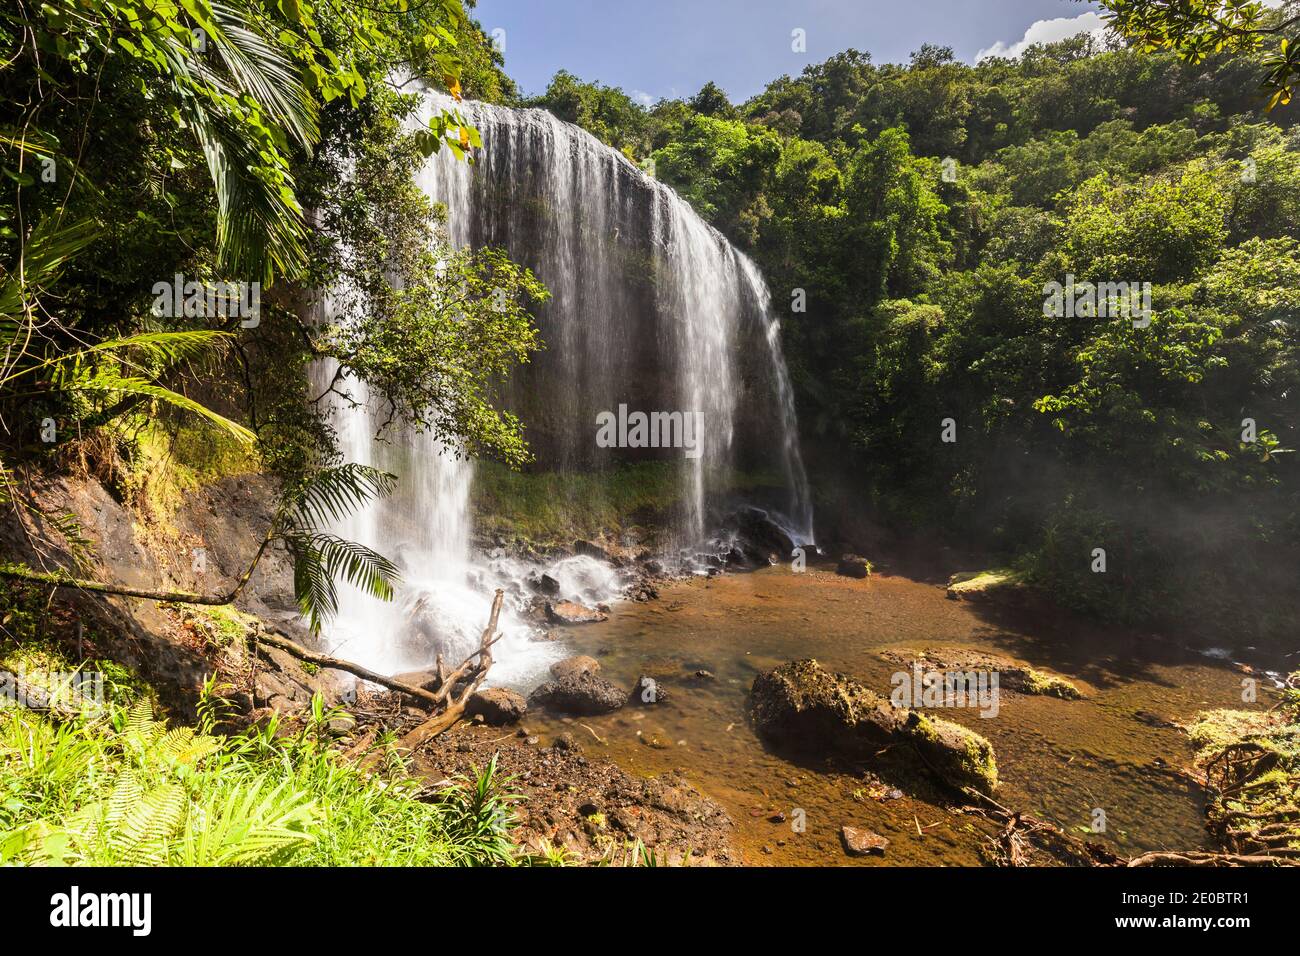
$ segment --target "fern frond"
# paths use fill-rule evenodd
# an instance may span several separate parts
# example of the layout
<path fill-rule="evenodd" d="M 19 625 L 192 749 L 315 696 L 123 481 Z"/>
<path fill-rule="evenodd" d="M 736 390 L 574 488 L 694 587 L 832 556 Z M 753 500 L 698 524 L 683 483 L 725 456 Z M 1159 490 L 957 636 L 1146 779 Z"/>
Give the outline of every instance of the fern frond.
<path fill-rule="evenodd" d="M 134 773 L 128 771 L 120 774 L 108 799 L 104 805 L 104 811 L 101 823 L 107 830 L 115 830 L 126 819 L 132 808 L 139 804 L 144 792 L 143 786 Z"/>
<path fill-rule="evenodd" d="M 152 740 L 154 724 L 152 703 L 146 698 L 142 697 L 134 702 L 128 712 L 125 727 L 125 732 L 139 737 L 144 740 Z"/>
<path fill-rule="evenodd" d="M 112 837 L 114 848 L 121 852 L 124 864 L 135 866 L 158 865 L 166 861 L 169 840 L 180 827 L 186 812 L 187 800 L 184 789 L 175 783 L 168 782 L 154 789 L 132 807 Z"/>
<path fill-rule="evenodd" d="M 158 743 L 157 750 L 160 757 L 175 765 L 194 766 L 206 757 L 219 750 L 221 745 L 220 741 L 213 737 L 195 734 L 192 728 L 182 727 L 169 731 Z"/>

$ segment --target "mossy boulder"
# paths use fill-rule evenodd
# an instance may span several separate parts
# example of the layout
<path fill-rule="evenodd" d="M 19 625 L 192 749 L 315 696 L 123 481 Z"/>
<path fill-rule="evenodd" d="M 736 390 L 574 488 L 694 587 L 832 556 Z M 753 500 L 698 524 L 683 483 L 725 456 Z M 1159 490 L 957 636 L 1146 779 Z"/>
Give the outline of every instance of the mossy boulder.
<path fill-rule="evenodd" d="M 849 553 L 844 553 L 837 563 L 837 574 L 858 579 L 864 579 L 868 577 L 873 569 L 871 562 L 860 555 Z"/>
<path fill-rule="evenodd" d="M 951 576 L 947 588 L 947 596 L 951 599 L 981 602 L 1006 599 L 1023 595 L 1027 588 L 1023 576 L 1015 570 L 1004 568 L 991 570 L 960 572 Z"/>
<path fill-rule="evenodd" d="M 809 752 L 836 752 L 865 757 L 899 743 L 908 744 L 920 763 L 934 771 L 948 785 L 958 789 L 969 787 L 990 794 L 997 786 L 996 760 L 992 746 L 985 738 L 955 723 L 897 706 L 850 677 L 825 670 L 812 659 L 788 662 L 756 678 L 751 691 L 751 710 L 756 730 L 769 740 Z"/>
<path fill-rule="evenodd" d="M 997 672 L 1000 689 L 1032 696 L 1051 696 L 1066 700 L 1082 699 L 1083 694 L 1070 680 L 1034 668 L 1023 662 L 965 647 L 938 647 L 915 650 L 903 648 L 884 651 L 880 657 L 909 669 L 916 666 L 925 671 L 944 672 Z"/>

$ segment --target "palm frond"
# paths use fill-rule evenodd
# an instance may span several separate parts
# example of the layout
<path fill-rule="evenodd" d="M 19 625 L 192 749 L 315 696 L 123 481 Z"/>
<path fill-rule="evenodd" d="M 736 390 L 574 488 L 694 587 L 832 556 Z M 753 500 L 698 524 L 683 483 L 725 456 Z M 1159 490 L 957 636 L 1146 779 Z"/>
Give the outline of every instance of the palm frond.
<path fill-rule="evenodd" d="M 141 396 L 150 398 L 196 415 L 219 428 L 246 447 L 252 447 L 256 441 L 256 435 L 246 427 L 222 415 L 202 404 L 182 394 L 137 376 L 120 376 L 110 370 L 98 368 L 85 375 L 61 382 L 61 391 L 93 393 L 118 397 L 125 396 Z"/>
<path fill-rule="evenodd" d="M 325 619 L 337 612 L 336 580 L 344 580 L 372 596 L 385 601 L 392 599 L 394 586 L 400 577 L 400 571 L 388 558 L 368 547 L 325 532 L 311 531 L 287 535 L 286 541 L 294 557 L 295 596 L 312 632 L 319 633 Z"/>
<path fill-rule="evenodd" d="M 318 140 L 319 133 L 313 98 L 300 82 L 300 73 L 295 64 L 254 29 L 245 11 L 230 4 L 214 0 L 211 6 L 218 29 L 209 36 L 219 56 L 240 91 L 253 97 L 273 120 L 302 145 L 309 146 Z"/>
<path fill-rule="evenodd" d="M 11 271 L 6 273 L 0 287 L 0 318 L 12 319 L 24 314 L 30 301 L 40 289 L 54 281 L 63 265 L 74 255 L 102 234 L 102 225 L 90 217 L 63 223 L 57 216 L 49 215 L 42 219 L 33 229 L 24 245 L 21 272 Z"/>
<path fill-rule="evenodd" d="M 326 619 L 337 613 L 337 592 L 332 578 L 325 570 L 318 554 L 308 547 L 295 548 L 291 542 L 290 547 L 294 557 L 294 581 L 295 597 L 301 613 L 306 618 L 310 632 L 314 635 L 319 634 Z"/>
<path fill-rule="evenodd" d="M 286 185 L 273 187 L 250 172 L 263 162 L 253 145 L 195 101 L 191 101 L 187 117 L 200 141 L 214 186 L 218 203 L 217 236 L 218 265 L 225 272 L 269 282 L 277 272 L 289 276 L 296 274 L 305 258 L 305 221 L 285 172 Z"/>
<path fill-rule="evenodd" d="M 296 69 L 287 55 L 271 46 L 255 31 L 250 13 L 225 3 L 204 26 L 226 70 L 216 70 L 188 46 L 171 38 L 161 49 L 178 96 L 180 111 L 203 151 L 217 198 L 217 266 L 228 274 L 269 283 L 277 273 L 292 277 L 305 261 L 305 222 L 287 169 L 277 163 L 268 171 L 274 149 L 249 137 L 249 128 L 262 129 L 273 139 L 280 128 L 307 147 L 318 135 L 312 98 L 296 79 Z"/>
<path fill-rule="evenodd" d="M 295 527 L 302 529 L 319 527 L 342 520 L 374 498 L 388 496 L 397 485 L 396 475 L 356 462 L 319 470 L 290 503 L 290 517 Z"/>
<path fill-rule="evenodd" d="M 105 340 L 73 353 L 69 357 L 107 352 L 122 353 L 138 352 L 153 361 L 164 364 L 172 364 L 201 357 L 225 346 L 232 336 L 224 331 L 204 329 L 144 332 L 114 339 Z"/>
<path fill-rule="evenodd" d="M 327 533 L 313 533 L 310 539 L 311 546 L 318 555 L 325 570 L 332 578 L 340 578 L 381 600 L 391 600 L 393 593 L 393 585 L 400 577 L 400 571 L 388 558 L 368 547 Z"/>

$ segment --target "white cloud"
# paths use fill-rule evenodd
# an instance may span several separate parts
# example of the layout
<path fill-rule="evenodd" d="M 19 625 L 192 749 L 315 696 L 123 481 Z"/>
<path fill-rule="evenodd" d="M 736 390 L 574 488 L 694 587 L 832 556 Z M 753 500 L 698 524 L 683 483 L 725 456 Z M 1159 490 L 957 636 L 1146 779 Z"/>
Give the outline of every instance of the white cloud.
<path fill-rule="evenodd" d="M 641 90 L 634 89 L 631 93 L 631 98 L 640 105 L 647 108 L 653 106 L 660 98 Z"/>
<path fill-rule="evenodd" d="M 1091 33 L 1099 38 L 1105 33 L 1105 24 L 1100 15 L 1094 12 L 1088 12 L 1073 18 L 1059 18 L 1035 21 L 1027 30 L 1021 39 L 1009 44 L 999 40 L 991 47 L 981 50 L 976 57 L 977 62 L 988 57 L 1016 58 L 1032 45 L 1058 41 L 1084 33 Z"/>

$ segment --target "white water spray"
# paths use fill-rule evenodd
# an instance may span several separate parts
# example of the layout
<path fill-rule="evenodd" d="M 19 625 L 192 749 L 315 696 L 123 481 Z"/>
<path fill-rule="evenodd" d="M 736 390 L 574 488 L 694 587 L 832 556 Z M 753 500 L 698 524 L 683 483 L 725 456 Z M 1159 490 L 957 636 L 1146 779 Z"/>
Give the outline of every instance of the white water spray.
<path fill-rule="evenodd" d="M 617 151 L 545 112 L 463 103 L 458 108 L 480 132 L 485 146 L 471 167 L 442 150 L 420 172 L 420 188 L 447 207 L 447 235 L 453 247 L 503 246 L 549 287 L 553 298 L 538 315 L 546 349 L 511 379 L 506 401 L 524 419 L 538 463 L 556 470 L 605 468 L 595 441 L 595 415 L 625 403 L 636 409 L 702 413 L 705 431 L 701 456 L 681 461 L 682 505 L 674 524 L 674 545 L 688 549 L 703 541 L 714 513 L 729 501 L 727 486 L 739 459 L 777 468 L 788 500 L 772 514 L 798 544 L 812 542 L 811 507 L 797 440 L 793 402 L 767 289 L 757 269 L 669 188 L 645 176 Z M 327 643 L 334 652 L 388 673 L 430 665 L 438 652 L 453 666 L 476 647 L 496 586 L 506 587 L 507 600 L 490 683 L 529 687 L 563 651 L 554 644 L 528 640 L 534 628 L 522 615 L 530 594 L 523 582 L 543 569 L 560 583 L 560 597 L 590 603 L 615 599 L 630 577 L 590 557 L 567 557 L 544 569 L 506 556 L 472 555 L 470 521 L 473 466 L 430 435 L 392 429 L 387 441 L 375 440 L 383 415 L 369 402 L 363 382 L 343 383 L 361 408 L 337 402 L 332 412 L 344 458 L 398 474 L 398 491 L 347 520 L 337 532 L 391 556 L 403 571 L 396 600 L 382 603 L 346 586 L 340 589 L 340 612 L 328 627 Z M 422 120 L 452 103 L 440 95 L 428 95 Z M 323 389 L 334 369 L 316 370 Z"/>

